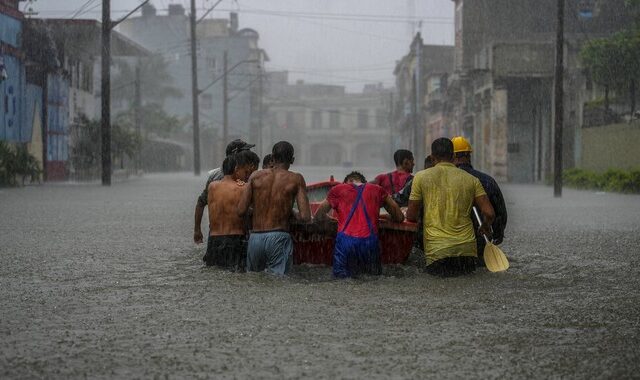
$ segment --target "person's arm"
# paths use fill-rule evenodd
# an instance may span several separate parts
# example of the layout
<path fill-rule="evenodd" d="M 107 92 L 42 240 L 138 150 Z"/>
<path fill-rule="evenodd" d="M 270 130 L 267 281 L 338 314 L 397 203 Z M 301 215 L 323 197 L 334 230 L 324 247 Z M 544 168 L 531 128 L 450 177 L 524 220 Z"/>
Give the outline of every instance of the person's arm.
<path fill-rule="evenodd" d="M 422 190 L 421 183 L 423 172 L 419 172 L 413 179 L 408 204 L 408 208 L 406 214 L 406 219 L 411 222 L 417 222 L 419 219 L 421 211 L 423 207 L 423 194 Z"/>
<path fill-rule="evenodd" d="M 332 209 L 331 205 L 328 200 L 325 199 L 316 211 L 314 218 L 317 221 L 322 221 L 328 219 L 327 213 Z"/>
<path fill-rule="evenodd" d="M 493 192 L 493 196 L 489 199 L 494 207 L 495 215 L 495 219 L 493 223 L 494 239 L 494 244 L 498 245 L 502 243 L 504 236 L 504 231 L 506 227 L 507 221 L 507 211 L 505 202 L 501 191 L 497 183 L 494 183 L 495 187 Z"/>
<path fill-rule="evenodd" d="M 298 188 L 296 196 L 296 202 L 298 206 L 298 211 L 299 211 L 296 215 L 297 219 L 302 222 L 307 223 L 311 221 L 311 212 L 309 202 L 306 191 L 306 184 L 303 176 L 298 174 L 299 178 L 298 183 Z"/>
<path fill-rule="evenodd" d="M 199 244 L 203 242 L 203 235 L 201 229 L 201 224 L 204 212 L 204 210 L 207 206 L 208 200 L 208 188 L 211 182 L 211 178 L 209 178 L 206 183 L 205 188 L 198 197 L 197 202 L 195 207 L 194 218 L 195 225 L 194 226 L 194 243 Z"/>
<path fill-rule="evenodd" d="M 383 202 L 383 206 L 392 218 L 393 222 L 401 223 L 404 221 L 405 217 L 397 203 L 393 200 L 391 196 L 387 195 Z"/>
<path fill-rule="evenodd" d="M 201 223 L 204 211 L 204 207 L 202 207 L 201 203 L 199 202 L 198 201 L 195 207 L 195 222 L 193 239 L 196 244 L 199 244 L 203 243 L 203 235 L 201 229 Z"/>
<path fill-rule="evenodd" d="M 258 172 L 254 172 L 249 178 L 246 184 L 245 184 L 243 192 L 241 196 L 238 204 L 238 208 L 237 212 L 239 217 L 244 217 L 247 215 L 252 202 L 252 189 L 254 174 Z"/>
<path fill-rule="evenodd" d="M 408 208 L 406 213 L 406 217 L 407 221 L 414 222 L 414 223 L 418 221 L 423 204 L 422 200 L 409 200 L 408 204 Z"/>
<path fill-rule="evenodd" d="M 491 237 L 491 226 L 495 218 L 495 213 L 490 201 L 486 194 L 474 198 L 474 204 L 479 210 L 483 218 L 481 225 L 478 230 L 489 238 Z"/>

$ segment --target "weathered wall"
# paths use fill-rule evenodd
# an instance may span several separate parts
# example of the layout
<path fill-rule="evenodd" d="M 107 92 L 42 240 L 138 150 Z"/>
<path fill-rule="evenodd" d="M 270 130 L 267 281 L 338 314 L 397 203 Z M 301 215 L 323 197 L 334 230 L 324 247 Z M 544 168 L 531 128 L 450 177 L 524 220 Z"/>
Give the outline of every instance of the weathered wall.
<path fill-rule="evenodd" d="M 601 172 L 605 171 L 612 168 L 623 169 L 640 168 L 640 154 L 638 148 L 640 145 L 640 120 L 630 124 L 626 123 L 599 127 L 585 128 L 582 131 L 582 161 L 581 168 Z"/>

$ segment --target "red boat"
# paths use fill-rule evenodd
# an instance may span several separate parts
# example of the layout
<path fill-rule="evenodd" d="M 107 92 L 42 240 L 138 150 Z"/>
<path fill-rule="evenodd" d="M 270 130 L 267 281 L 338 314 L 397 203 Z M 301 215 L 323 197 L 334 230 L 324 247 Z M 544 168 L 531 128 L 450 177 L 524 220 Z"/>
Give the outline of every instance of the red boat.
<path fill-rule="evenodd" d="M 294 224 L 291 229 L 294 245 L 294 264 L 319 264 L 331 266 L 335 239 L 337 232 L 337 221 L 332 218 L 332 223 L 301 225 L 303 224 Z M 415 238 L 416 224 L 410 222 L 396 223 L 387 219 L 382 214 L 379 220 L 379 236 L 381 247 L 381 256 L 382 264 L 401 264 L 406 261 L 410 253 Z M 312 214 L 314 214 L 323 200 L 326 199 L 327 194 L 332 187 L 340 183 L 332 179 L 328 181 L 311 184 L 307 188 Z M 333 213 L 328 214 L 333 218 Z"/>

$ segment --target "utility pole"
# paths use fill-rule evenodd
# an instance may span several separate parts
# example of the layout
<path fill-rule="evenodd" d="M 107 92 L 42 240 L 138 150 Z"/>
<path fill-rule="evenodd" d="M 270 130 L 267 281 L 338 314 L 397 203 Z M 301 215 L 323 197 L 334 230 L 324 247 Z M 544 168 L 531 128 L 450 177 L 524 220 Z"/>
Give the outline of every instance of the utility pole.
<path fill-rule="evenodd" d="M 421 32 L 416 32 L 416 67 L 415 69 L 416 85 L 415 89 L 416 93 L 416 103 L 415 107 L 416 113 L 416 137 L 415 148 L 413 151 L 414 157 L 425 157 L 424 151 L 425 139 L 425 130 L 423 120 L 423 104 L 424 100 L 423 93 L 422 70 L 423 58 L 422 49 L 423 41 L 421 37 Z"/>
<path fill-rule="evenodd" d="M 198 95 L 199 97 L 197 70 L 197 61 L 196 46 L 197 42 L 196 29 L 196 11 L 195 0 L 191 0 L 190 28 L 191 36 L 191 46 L 192 80 L 192 96 L 193 138 L 194 168 L 194 175 L 199 176 L 200 174 L 200 147 L 199 124 L 199 112 Z"/>
<path fill-rule="evenodd" d="M 228 104 L 229 100 L 228 95 L 228 53 L 225 49 L 223 59 L 223 101 L 223 146 L 228 143 Z"/>
<path fill-rule="evenodd" d="M 262 128 L 263 130 L 263 112 L 264 112 L 263 108 L 264 86 L 264 80 L 262 68 L 259 65 L 258 69 L 259 81 L 259 100 L 258 123 L 258 149 L 262 155 L 264 155 L 263 146 L 263 141 L 262 137 L 263 133 Z"/>
<path fill-rule="evenodd" d="M 141 93 L 141 73 L 140 62 L 138 61 L 136 65 L 135 72 L 135 88 L 134 111 L 134 119 L 136 135 L 138 136 L 140 144 L 142 144 L 141 123 L 141 108 L 142 104 Z M 137 152 L 136 157 L 135 164 L 136 172 L 139 172 L 142 168 L 142 159 L 141 154 L 142 146 L 140 145 Z"/>
<path fill-rule="evenodd" d="M 111 136 L 110 113 L 110 66 L 111 44 L 110 0 L 103 0 L 102 7 L 102 44 L 101 67 L 101 152 L 102 174 L 102 186 L 111 186 Z"/>
<path fill-rule="evenodd" d="M 111 144 L 110 103 L 110 74 L 111 52 L 111 30 L 150 1 L 148 0 L 144 1 L 126 15 L 119 20 L 112 22 L 110 15 L 110 0 L 102 0 L 102 44 L 101 67 L 101 148 L 102 186 L 111 186 L 111 171 L 112 167 L 111 156 Z"/>
<path fill-rule="evenodd" d="M 418 107 L 417 84 L 417 73 L 414 72 L 414 74 L 412 77 L 412 86 L 413 90 L 411 96 L 411 103 L 412 111 L 411 109 L 412 121 L 412 134 L 411 139 L 412 141 L 410 145 L 415 158 L 417 156 L 417 152 L 418 128 Z"/>
<path fill-rule="evenodd" d="M 394 149 L 394 111 L 393 113 L 394 107 L 394 96 L 393 91 L 389 91 L 389 107 L 388 116 L 389 138 L 389 157 L 393 157 Z"/>
<path fill-rule="evenodd" d="M 563 87 L 564 67 L 564 4 L 565 0 L 557 0 L 557 28 L 556 51 L 555 82 L 555 111 L 554 146 L 554 196 L 559 199 L 562 195 L 562 190 L 563 182 L 562 178 L 563 164 L 562 159 L 563 147 L 563 143 L 562 139 L 563 135 L 564 107 L 564 91 Z"/>

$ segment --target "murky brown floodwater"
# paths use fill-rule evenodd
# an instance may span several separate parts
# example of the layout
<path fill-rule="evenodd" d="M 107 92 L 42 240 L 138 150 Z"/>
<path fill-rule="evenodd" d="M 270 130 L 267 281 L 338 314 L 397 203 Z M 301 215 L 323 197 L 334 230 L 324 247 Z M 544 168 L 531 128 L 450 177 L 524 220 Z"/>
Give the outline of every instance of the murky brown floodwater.
<path fill-rule="evenodd" d="M 259 274 L 234 274 L 202 266 L 203 246 L 195 248 L 191 242 L 193 206 L 203 180 L 187 176 L 150 176 L 104 189 L 94 185 L 62 185 L 0 191 L 0 377 L 182 378 L 232 377 L 416 378 L 505 377 L 640 378 L 640 255 L 640 197 L 567 191 L 563 200 L 552 199 L 552 190 L 544 187 L 504 186 L 510 217 L 504 249 L 511 259 L 511 270 L 498 275 L 482 271 L 465 278 L 441 279 L 422 274 L 415 266 L 386 267 L 384 277 L 342 281 L 331 280 L 329 268 L 302 266 L 289 278 L 281 279 Z"/>

